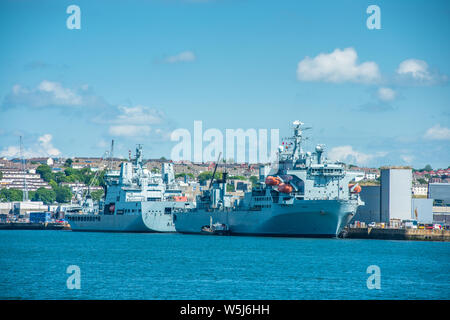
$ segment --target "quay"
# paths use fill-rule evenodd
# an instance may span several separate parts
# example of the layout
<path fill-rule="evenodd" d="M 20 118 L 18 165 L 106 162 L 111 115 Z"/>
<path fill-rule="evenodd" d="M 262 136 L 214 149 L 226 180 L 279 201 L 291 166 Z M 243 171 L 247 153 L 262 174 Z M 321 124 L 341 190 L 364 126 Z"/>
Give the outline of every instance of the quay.
<path fill-rule="evenodd" d="M 399 228 L 371 228 L 373 227 L 349 228 L 347 226 L 342 235 L 342 237 L 346 238 L 359 239 L 370 239 L 393 240 L 409 240 L 432 241 L 450 241 L 450 230 L 428 229 Z"/>
<path fill-rule="evenodd" d="M 56 223 L 35 223 L 13 222 L 9 222 L 7 223 L 0 223 L 0 230 L 70 230 L 70 226 L 66 224 Z"/>

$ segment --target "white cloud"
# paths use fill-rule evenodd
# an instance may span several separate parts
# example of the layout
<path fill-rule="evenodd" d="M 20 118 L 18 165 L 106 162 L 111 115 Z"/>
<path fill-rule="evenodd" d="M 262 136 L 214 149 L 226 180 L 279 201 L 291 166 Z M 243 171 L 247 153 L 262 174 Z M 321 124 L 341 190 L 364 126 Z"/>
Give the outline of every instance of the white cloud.
<path fill-rule="evenodd" d="M 160 126 L 164 126 L 166 121 L 164 113 L 159 110 L 145 106 L 139 105 L 133 107 L 121 106 L 117 107 L 118 114 L 113 118 L 106 121 L 111 124 L 109 128 L 109 134 L 116 136 L 134 137 L 143 136 L 149 136 L 151 132 L 157 135 L 162 135 Z"/>
<path fill-rule="evenodd" d="M 161 111 L 146 106 L 138 105 L 134 107 L 119 106 L 118 108 L 121 113 L 112 121 L 119 123 L 144 124 L 157 124 L 162 122 L 164 115 Z"/>
<path fill-rule="evenodd" d="M 105 105 L 104 101 L 90 92 L 90 89 L 86 84 L 77 89 L 64 88 L 61 83 L 43 80 L 35 88 L 31 88 L 24 87 L 18 84 L 14 85 L 10 93 L 6 95 L 2 105 L 5 108 L 18 106 L 35 107 L 47 107 L 51 106 L 68 107 L 88 105 Z"/>
<path fill-rule="evenodd" d="M 408 75 L 415 79 L 422 80 L 430 80 L 431 76 L 428 70 L 428 65 L 425 61 L 421 60 L 413 59 L 408 59 L 402 62 L 401 62 L 396 72 L 401 75 Z"/>
<path fill-rule="evenodd" d="M 348 163 L 355 163 L 359 165 L 365 165 L 371 160 L 375 158 L 387 156 L 387 152 L 378 152 L 374 154 L 368 154 L 356 151 L 351 146 L 346 146 L 340 146 L 332 148 L 328 153 L 328 157 L 332 160 L 336 161 L 340 161 Z"/>
<path fill-rule="evenodd" d="M 375 82 L 380 79 L 380 74 L 378 66 L 375 62 L 366 62 L 359 64 L 357 63 L 358 57 L 354 48 L 347 48 L 343 50 L 336 49 L 331 53 L 322 53 L 313 58 L 307 57 L 298 63 L 297 72 L 298 81 L 320 81 L 337 83 L 344 82 L 355 82 L 370 83 Z"/>
<path fill-rule="evenodd" d="M 195 54 L 191 51 L 185 51 L 173 56 L 170 56 L 164 59 L 164 62 L 168 63 L 187 62 L 191 62 L 195 60 L 196 58 Z"/>
<path fill-rule="evenodd" d="M 432 140 L 450 140 L 450 129 L 445 127 L 441 127 L 439 123 L 431 128 L 429 128 L 426 132 L 424 137 L 427 139 Z"/>
<path fill-rule="evenodd" d="M 36 143 L 32 147 L 28 148 L 24 148 L 23 152 L 24 158 L 39 157 L 57 157 L 62 153 L 58 149 L 53 146 L 52 142 L 52 138 L 53 138 L 51 134 L 44 134 L 38 138 Z M 0 151 L 0 155 L 4 157 L 11 158 L 20 156 L 20 150 L 19 146 L 9 146 Z"/>
<path fill-rule="evenodd" d="M 51 97 L 55 100 L 55 104 L 72 105 L 80 105 L 82 101 L 82 98 L 70 89 L 62 87 L 60 83 L 44 80 L 39 84 L 38 89 L 40 92 L 44 92 L 49 93 Z"/>
<path fill-rule="evenodd" d="M 110 146 L 108 142 L 106 140 L 102 139 L 98 140 L 98 141 L 95 146 L 96 147 L 104 149 Z"/>
<path fill-rule="evenodd" d="M 42 151 L 47 155 L 52 156 L 57 156 L 61 154 L 61 152 L 53 146 L 51 142 L 52 140 L 52 135 L 50 134 L 45 134 L 42 136 L 38 138 L 40 139 L 38 139 L 41 150 Z"/>
<path fill-rule="evenodd" d="M 414 84 L 434 84 L 447 81 L 447 75 L 442 75 L 437 71 L 431 71 L 426 61 L 415 59 L 408 59 L 401 62 L 397 68 L 396 72 L 401 79 L 411 82 Z"/>
<path fill-rule="evenodd" d="M 114 125 L 109 127 L 109 133 L 114 136 L 123 136 L 128 137 L 143 136 L 147 136 L 150 134 L 151 130 L 150 126 L 142 125 Z"/>
<path fill-rule="evenodd" d="M 379 99 L 386 102 L 386 101 L 390 101 L 394 100 L 396 96 L 396 92 L 393 89 L 385 87 L 381 87 L 377 92 L 377 95 Z"/>
<path fill-rule="evenodd" d="M 404 162 L 408 164 L 412 163 L 412 162 L 414 158 L 414 156 L 408 155 L 401 155 L 401 158 Z"/>

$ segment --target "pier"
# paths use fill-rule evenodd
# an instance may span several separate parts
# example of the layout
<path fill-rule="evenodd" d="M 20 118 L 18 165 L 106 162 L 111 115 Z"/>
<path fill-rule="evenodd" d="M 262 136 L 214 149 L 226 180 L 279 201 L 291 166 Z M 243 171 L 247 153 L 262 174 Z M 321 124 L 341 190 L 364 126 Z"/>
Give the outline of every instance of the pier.
<path fill-rule="evenodd" d="M 428 229 L 388 228 L 378 228 L 365 227 L 361 228 L 346 228 L 344 233 L 346 238 L 359 239 L 369 239 L 392 240 L 410 240 L 433 241 L 450 241 L 450 230 Z"/>
<path fill-rule="evenodd" d="M 14 222 L 10 222 L 8 223 L 0 223 L 0 230 L 70 230 L 70 226 L 66 224 L 56 223 L 34 223 Z"/>

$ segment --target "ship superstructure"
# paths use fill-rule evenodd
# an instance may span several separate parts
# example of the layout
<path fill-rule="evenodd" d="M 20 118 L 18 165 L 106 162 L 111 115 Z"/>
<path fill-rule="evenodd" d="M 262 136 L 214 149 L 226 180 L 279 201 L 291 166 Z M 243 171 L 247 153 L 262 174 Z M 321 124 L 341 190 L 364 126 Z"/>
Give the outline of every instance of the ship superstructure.
<path fill-rule="evenodd" d="M 99 206 L 98 211 L 88 206 L 89 210 L 80 210 L 80 213 L 66 216 L 73 231 L 105 231 L 144 232 L 175 232 L 173 213 L 193 207 L 192 203 L 187 201 L 175 179 L 172 163 L 162 163 L 161 173 L 149 171 L 144 165 L 142 148 L 140 144 L 136 149 L 135 161 L 123 162 L 119 171 L 109 170 L 104 177 L 106 186 L 105 197 Z"/>
<path fill-rule="evenodd" d="M 351 183 L 358 174 L 347 170 L 343 163 L 331 162 L 324 158 L 324 145 L 317 145 L 314 152 L 304 152 L 303 147 L 303 123 L 296 120 L 293 124 L 294 135 L 279 147 L 277 161 L 273 165 L 260 168 L 260 184 L 250 192 L 246 192 L 243 198 L 233 202 L 231 196 L 226 194 L 226 172 L 221 180 L 217 180 L 201 195 L 196 199 L 197 208 L 185 210 L 174 215 L 176 231 L 183 233 L 200 233 L 202 226 L 210 224 L 211 218 L 214 223 L 225 224 L 232 234 L 280 236 L 336 237 L 354 215 L 358 206 L 363 204 L 359 197 L 360 187 L 355 183 Z"/>

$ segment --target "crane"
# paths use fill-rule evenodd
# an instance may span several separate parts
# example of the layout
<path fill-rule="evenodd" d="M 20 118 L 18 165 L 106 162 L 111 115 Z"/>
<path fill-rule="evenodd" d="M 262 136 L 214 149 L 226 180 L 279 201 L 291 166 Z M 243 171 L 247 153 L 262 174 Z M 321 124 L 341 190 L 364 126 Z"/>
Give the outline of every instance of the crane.
<path fill-rule="evenodd" d="M 26 176 L 26 169 L 24 156 L 23 149 L 23 145 L 22 136 L 20 136 L 20 153 L 21 163 L 21 167 L 23 174 L 23 183 L 24 187 L 23 192 L 23 200 L 24 202 L 28 201 L 28 190 Z"/>
<path fill-rule="evenodd" d="M 111 143 L 111 148 L 109 156 L 109 162 L 108 166 L 109 170 L 112 170 L 113 164 L 113 158 L 114 144 L 114 140 L 112 140 Z"/>
<path fill-rule="evenodd" d="M 217 168 L 219 162 L 222 154 L 222 152 L 220 152 L 218 158 L 217 162 L 216 162 L 212 177 L 211 176 L 211 180 L 209 186 L 209 190 L 211 190 L 212 184 Z"/>

